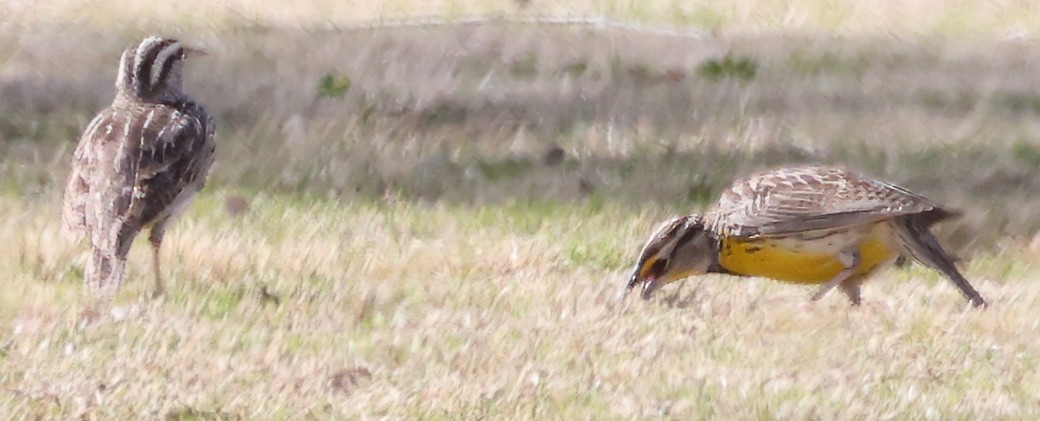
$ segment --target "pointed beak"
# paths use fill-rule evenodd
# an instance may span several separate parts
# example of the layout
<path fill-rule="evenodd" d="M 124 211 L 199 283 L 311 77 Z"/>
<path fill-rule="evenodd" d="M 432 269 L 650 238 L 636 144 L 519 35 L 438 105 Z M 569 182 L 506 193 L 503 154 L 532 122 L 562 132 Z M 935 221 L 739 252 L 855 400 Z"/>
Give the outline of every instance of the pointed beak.
<path fill-rule="evenodd" d="M 654 291 L 660 286 L 659 275 L 652 267 L 650 271 L 644 270 L 644 265 L 637 264 L 632 273 L 621 295 L 626 295 L 638 285 L 641 291 L 641 295 L 644 300 L 649 299 Z"/>
<path fill-rule="evenodd" d="M 644 300 L 649 300 L 653 294 L 660 285 L 659 278 L 651 276 L 644 280 L 642 284 L 642 290 L 641 295 Z"/>
<path fill-rule="evenodd" d="M 200 48 L 195 47 L 181 46 L 182 50 L 184 51 L 186 55 L 193 57 L 200 56 L 205 56 L 209 55 L 208 51 Z"/>

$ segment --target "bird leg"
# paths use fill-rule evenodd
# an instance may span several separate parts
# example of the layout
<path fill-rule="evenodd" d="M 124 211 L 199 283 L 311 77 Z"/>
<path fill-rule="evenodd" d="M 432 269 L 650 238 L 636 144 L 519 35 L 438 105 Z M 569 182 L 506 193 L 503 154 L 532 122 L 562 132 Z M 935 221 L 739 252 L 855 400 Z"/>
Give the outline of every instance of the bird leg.
<path fill-rule="evenodd" d="M 161 275 L 160 264 L 160 251 L 165 231 L 165 221 L 155 224 L 151 229 L 149 239 L 152 247 L 153 255 L 153 264 L 155 287 L 153 293 L 153 297 L 160 297 L 164 292 L 164 286 Z"/>
<path fill-rule="evenodd" d="M 856 306 L 861 304 L 861 287 L 863 280 L 861 276 L 847 279 L 839 285 L 839 289 L 847 296 L 852 305 Z"/>
<path fill-rule="evenodd" d="M 845 268 L 832 279 L 822 286 L 819 289 L 811 298 L 812 301 L 817 301 L 832 289 L 837 286 L 842 285 L 844 290 L 844 282 L 850 278 L 861 262 L 861 258 L 858 250 L 850 252 L 840 252 L 838 256 Z M 858 297 L 858 284 L 855 288 Z"/>

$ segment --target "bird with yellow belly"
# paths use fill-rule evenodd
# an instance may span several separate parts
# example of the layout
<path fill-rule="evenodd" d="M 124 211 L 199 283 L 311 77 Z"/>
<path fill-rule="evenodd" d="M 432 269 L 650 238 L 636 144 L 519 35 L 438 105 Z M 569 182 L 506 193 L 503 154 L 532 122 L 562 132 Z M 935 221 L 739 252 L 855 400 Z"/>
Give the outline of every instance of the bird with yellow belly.
<path fill-rule="evenodd" d="M 763 277 L 791 283 L 821 285 L 811 299 L 817 300 L 837 286 L 853 304 L 861 304 L 860 287 L 863 281 L 878 269 L 902 257 L 911 258 L 944 273 L 974 306 L 985 306 L 985 301 L 956 268 L 954 261 L 929 231 L 931 225 L 956 214 L 898 186 L 835 167 L 808 166 L 775 169 L 736 181 L 704 215 L 687 215 L 669 220 L 658 229 L 644 246 L 635 268 L 625 287 L 626 292 L 640 285 L 643 297 L 648 299 L 661 286 L 690 276 L 713 273 Z"/>

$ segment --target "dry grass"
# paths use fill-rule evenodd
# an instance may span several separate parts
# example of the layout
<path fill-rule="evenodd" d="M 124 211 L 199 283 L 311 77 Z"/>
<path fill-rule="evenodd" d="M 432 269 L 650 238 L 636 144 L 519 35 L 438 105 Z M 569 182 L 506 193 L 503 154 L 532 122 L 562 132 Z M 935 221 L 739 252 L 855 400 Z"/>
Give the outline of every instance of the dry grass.
<path fill-rule="evenodd" d="M 736 175 L 769 165 L 812 161 L 849 165 L 902 184 L 953 207 L 964 208 L 969 216 L 948 228 L 961 253 L 977 241 L 986 247 L 1007 233 L 1027 242 L 1040 227 L 1031 210 L 1040 205 L 1040 68 L 1040 53 L 1028 41 L 946 42 L 868 37 L 835 38 L 788 35 L 686 39 L 620 32 L 519 25 L 334 32 L 259 30 L 201 31 L 188 38 L 214 52 L 209 58 L 190 63 L 188 87 L 217 117 L 220 145 L 213 183 L 244 190 L 377 199 L 389 191 L 407 199 L 477 205 L 513 201 L 606 199 L 639 209 L 654 205 L 679 210 L 705 204 Z M 89 120 L 112 96 L 112 62 L 137 37 L 42 25 L 25 28 L 0 40 L 0 151 L 0 180 L 15 191 L 43 192 L 60 185 L 73 143 Z M 750 78 L 704 70 L 727 59 L 747 59 L 756 69 Z M 329 97 L 319 95 L 320 81 L 327 76 L 350 87 Z"/>
<path fill-rule="evenodd" d="M 525 12 L 602 15 L 631 20 L 697 25 L 720 32 L 700 39 L 522 24 L 313 32 L 314 25 L 392 16 L 510 12 L 513 3 L 381 3 L 304 2 L 290 10 L 248 0 L 197 5 L 112 2 L 6 2 L 0 32 L 0 305 L 0 413 L 34 418 L 461 418 L 1028 419 L 1040 417 L 1037 262 L 1040 195 L 1040 57 L 1029 38 L 1006 39 L 1007 30 L 1026 36 L 1040 20 L 1033 5 L 984 2 L 850 2 L 831 7 L 821 2 L 649 2 L 534 2 Z M 918 268 L 889 270 L 865 287 L 865 306 L 851 309 L 839 294 L 808 306 L 809 290 L 762 280 L 711 276 L 668 289 L 653 301 L 612 302 L 639 246 L 658 219 L 704 206 L 734 175 L 769 165 L 808 161 L 838 163 L 867 170 L 967 211 L 966 218 L 943 226 L 942 236 L 967 258 L 964 270 L 993 306 L 985 311 L 966 310 L 961 296 L 934 273 Z M 188 87 L 219 119 L 219 158 L 211 183 L 197 205 L 169 233 L 164 255 L 171 288 L 163 300 L 147 300 L 149 255 L 141 243 L 131 257 L 131 282 L 114 303 L 95 312 L 80 287 L 86 249 L 61 235 L 56 208 L 71 146 L 91 116 L 111 99 L 112 71 L 119 50 L 150 31 L 176 34 L 215 53 L 190 65 Z M 881 26 L 901 35 L 898 39 L 874 34 Z"/>
<path fill-rule="evenodd" d="M 173 285 L 164 300 L 148 299 L 146 247 L 132 255 L 134 279 L 113 308 L 90 320 L 78 285 L 84 250 L 61 238 L 49 198 L 21 206 L 9 196 L 3 202 L 4 255 L 21 257 L 1 262 L 0 273 L 9 274 L 3 305 L 2 362 L 0 412 L 66 418 L 87 415 L 101 419 L 185 415 L 255 418 L 326 418 L 331 415 L 406 418 L 602 418 L 606 417 L 845 418 L 1033 418 L 1040 414 L 1036 373 L 1040 352 L 1034 342 L 1040 293 L 1036 268 L 1016 262 L 1027 254 L 977 259 L 965 269 L 994 306 L 984 311 L 967 310 L 957 291 L 926 270 L 888 271 L 868 286 L 864 307 L 851 309 L 838 293 L 815 305 L 806 304 L 810 290 L 758 280 L 714 276 L 663 291 L 659 300 L 611 305 L 623 280 L 629 257 L 659 214 L 630 214 L 610 206 L 493 207 L 305 201 L 263 195 L 252 199 L 252 212 L 234 218 L 225 212 L 220 195 L 211 193 L 170 236 L 166 255 Z"/>
<path fill-rule="evenodd" d="M 58 0 L 46 2 L 6 1 L 0 7 L 7 20 L 33 23 L 58 21 L 106 28 L 131 26 L 176 29 L 225 28 L 229 26 L 268 25 L 297 28 L 350 25 L 362 21 L 404 19 L 434 16 L 453 18 L 476 16 L 529 16 L 604 17 L 618 20 L 695 27 L 722 32 L 754 32 L 780 30 L 797 32 L 858 34 L 879 32 L 974 37 L 980 34 L 999 37 L 1020 37 L 1035 34 L 1040 28 L 1040 6 L 1023 1 L 957 0 L 887 0 L 868 2 L 853 0 L 740 0 L 721 3 L 709 0 L 658 0 L 648 1 L 612 0 L 491 0 L 487 1 L 457 0 L 428 1 L 408 0 L 362 1 L 300 0 L 289 5 L 259 0 L 218 0 L 201 4 L 189 1 L 143 2 L 128 0 Z"/>

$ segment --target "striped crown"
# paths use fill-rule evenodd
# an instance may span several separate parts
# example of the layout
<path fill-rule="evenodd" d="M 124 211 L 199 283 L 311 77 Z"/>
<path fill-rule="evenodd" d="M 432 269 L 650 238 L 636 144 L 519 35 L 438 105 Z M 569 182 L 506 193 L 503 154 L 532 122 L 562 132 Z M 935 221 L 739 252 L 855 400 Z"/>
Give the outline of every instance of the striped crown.
<path fill-rule="evenodd" d="M 167 99 L 176 99 L 183 96 L 182 90 L 181 73 L 183 63 L 187 50 L 176 40 L 152 36 L 144 39 L 136 47 L 125 50 L 121 58 L 116 84 L 120 92 L 145 100 L 150 99 L 158 100 Z"/>

